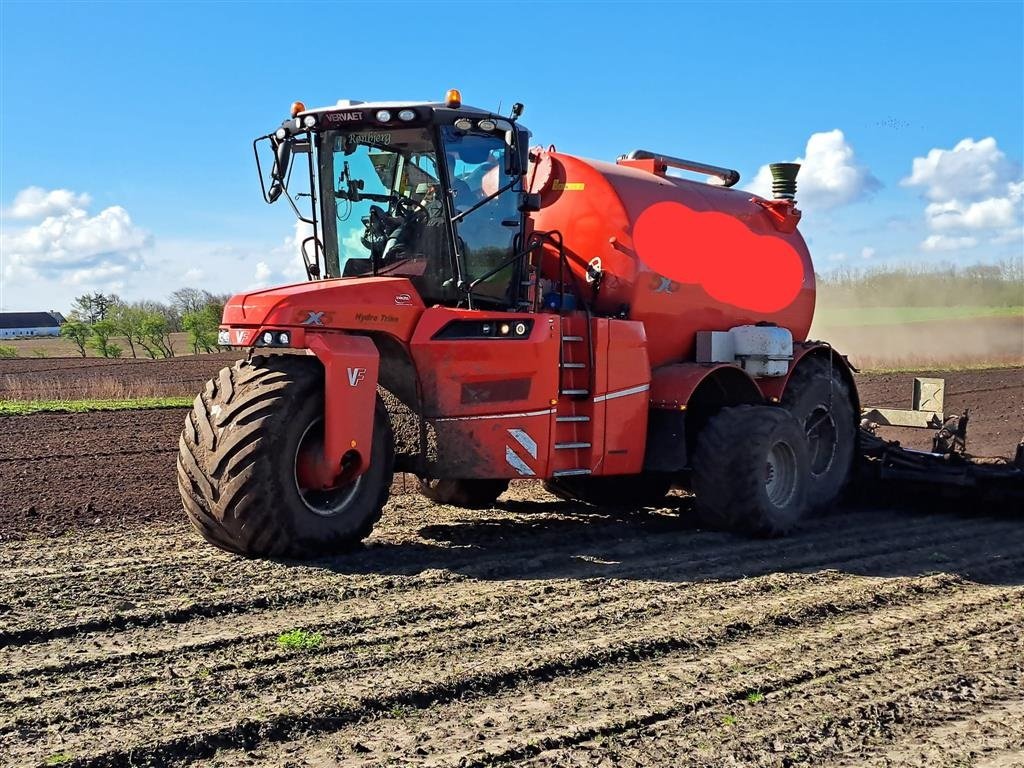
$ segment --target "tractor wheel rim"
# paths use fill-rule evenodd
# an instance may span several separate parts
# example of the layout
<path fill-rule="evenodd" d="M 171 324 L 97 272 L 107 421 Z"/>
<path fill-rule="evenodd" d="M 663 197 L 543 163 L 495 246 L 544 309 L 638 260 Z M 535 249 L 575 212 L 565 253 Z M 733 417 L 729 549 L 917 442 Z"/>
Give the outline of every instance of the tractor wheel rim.
<path fill-rule="evenodd" d="M 808 416 L 804 423 L 810 451 L 810 464 L 811 474 L 816 477 L 825 473 L 831 465 L 838 449 L 838 430 L 831 411 L 826 405 L 818 405 Z"/>
<path fill-rule="evenodd" d="M 767 458 L 765 488 L 769 501 L 777 508 L 782 508 L 788 505 L 796 492 L 798 480 L 796 455 L 792 447 L 788 443 L 780 441 L 771 445 Z"/>
<path fill-rule="evenodd" d="M 334 517 L 343 514 L 357 496 L 366 474 L 361 474 L 353 481 L 341 487 L 327 490 L 303 488 L 299 481 L 299 462 L 306 440 L 316 440 L 322 446 L 323 418 L 317 418 L 306 427 L 299 441 L 295 452 L 293 477 L 298 494 L 303 503 L 310 512 L 321 517 Z M 309 434 L 318 426 L 321 433 L 319 436 Z"/>

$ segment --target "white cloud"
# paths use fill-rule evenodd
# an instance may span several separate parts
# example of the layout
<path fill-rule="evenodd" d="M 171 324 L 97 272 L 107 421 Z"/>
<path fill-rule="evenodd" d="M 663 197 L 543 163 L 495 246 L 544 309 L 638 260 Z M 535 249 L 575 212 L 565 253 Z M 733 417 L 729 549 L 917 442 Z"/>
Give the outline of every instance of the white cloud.
<path fill-rule="evenodd" d="M 268 281 L 272 274 L 272 271 L 269 265 L 264 261 L 259 261 L 256 265 L 254 276 L 256 286 L 265 287 L 268 283 Z"/>
<path fill-rule="evenodd" d="M 91 216 L 83 206 L 88 204 L 89 196 L 64 190 L 47 191 L 36 187 L 31 187 L 18 193 L 9 211 L 11 218 L 29 218 L 46 214 L 42 221 L 18 228 L 5 227 L 0 239 L 5 258 L 4 276 L 13 279 L 61 280 L 76 285 L 94 287 L 109 291 L 112 283 L 143 267 L 143 251 L 150 246 L 151 239 L 148 233 L 135 225 L 127 211 L 121 206 L 111 206 Z"/>
<path fill-rule="evenodd" d="M 67 213 L 73 210 L 87 208 L 91 201 L 90 196 L 84 193 L 78 194 L 66 189 L 57 189 L 48 191 L 40 187 L 32 186 L 18 192 L 12 205 L 4 211 L 5 218 L 30 220 Z"/>
<path fill-rule="evenodd" d="M 1014 227 L 998 234 L 990 239 L 990 243 L 997 245 L 1001 245 L 1015 242 L 1019 240 L 1024 240 L 1024 226 Z"/>
<path fill-rule="evenodd" d="M 875 248 L 866 246 L 861 249 L 860 254 L 862 259 L 867 260 L 873 259 L 877 252 Z"/>
<path fill-rule="evenodd" d="M 971 138 L 964 138 L 951 149 L 932 148 L 925 157 L 913 158 L 911 175 L 902 180 L 901 184 L 908 187 L 922 187 L 926 197 L 932 201 L 975 200 L 991 196 L 1002 189 L 1004 184 L 1012 179 L 1015 169 L 998 147 L 995 138 L 988 137 L 976 142 Z"/>
<path fill-rule="evenodd" d="M 1021 204 L 1024 182 L 1012 177 L 1020 171 L 1004 155 L 994 138 L 989 137 L 978 141 L 966 137 L 950 149 L 933 148 L 926 156 L 913 159 L 911 175 L 900 181 L 903 186 L 921 188 L 926 199 L 930 200 L 924 210 L 926 225 L 934 233 L 921 242 L 921 249 L 928 251 L 960 250 L 973 247 L 983 239 L 993 245 L 1002 245 L 1014 242 L 1024 220 Z"/>
<path fill-rule="evenodd" d="M 1008 195 L 1004 197 L 994 197 L 971 203 L 965 203 L 956 199 L 928 204 L 924 211 L 930 227 L 936 230 L 973 229 L 977 230 L 998 229 L 1013 227 L 1020 216 L 1020 206 Z"/>
<path fill-rule="evenodd" d="M 974 247 L 978 242 L 976 238 L 967 236 L 961 237 L 954 237 L 943 235 L 929 235 L 921 244 L 922 250 L 929 251 L 948 251 L 961 250 Z"/>
<path fill-rule="evenodd" d="M 794 159 L 802 166 L 797 179 L 798 183 L 797 198 L 802 208 L 823 210 L 849 204 L 868 197 L 882 186 L 880 181 L 872 175 L 868 168 L 857 163 L 854 150 L 840 129 L 815 133 L 808 139 L 804 157 Z M 763 165 L 746 189 L 764 197 L 771 197 L 771 173 L 768 165 Z"/>

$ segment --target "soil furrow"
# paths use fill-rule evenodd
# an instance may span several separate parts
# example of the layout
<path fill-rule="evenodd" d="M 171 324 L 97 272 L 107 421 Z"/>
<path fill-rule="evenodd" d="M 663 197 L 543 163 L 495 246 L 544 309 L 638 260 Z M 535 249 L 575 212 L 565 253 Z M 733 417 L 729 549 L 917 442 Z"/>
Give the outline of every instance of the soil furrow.
<path fill-rule="evenodd" d="M 546 680 L 568 679 L 581 674 L 611 675 L 619 682 L 611 693 L 621 697 L 636 686 L 635 662 L 658 661 L 648 665 L 648 672 L 667 685 L 673 676 L 667 672 L 667 658 L 682 655 L 691 666 L 699 669 L 702 659 L 719 652 L 727 658 L 735 658 L 737 640 L 744 641 L 768 661 L 775 659 L 779 636 L 831 637 L 836 631 L 833 621 L 811 625 L 788 625 L 765 637 L 750 638 L 744 630 L 726 627 L 720 642 L 710 642 L 708 637 L 682 641 L 678 635 L 612 645 L 594 642 L 587 651 L 560 649 L 516 663 L 488 661 L 469 666 L 469 675 L 459 678 L 424 674 L 402 675 L 403 687 L 388 686 L 393 674 L 372 673 L 356 688 L 351 682 L 338 684 L 346 701 L 344 705 L 337 704 L 338 693 L 330 694 L 314 686 L 299 697 L 308 705 L 300 711 L 271 713 L 263 723 L 244 721 L 203 735 L 197 744 L 174 737 L 161 744 L 131 750 L 132 759 L 147 758 L 157 762 L 174 757 L 210 757 L 213 747 L 253 748 L 264 741 L 274 742 L 317 731 L 334 732 L 373 713 L 392 713 L 413 708 L 431 707 L 463 695 L 495 694 L 519 686 L 542 686 Z M 887 617 L 888 631 L 902 638 L 902 627 L 930 622 L 957 603 L 953 598 L 938 605 L 887 608 L 875 614 Z M 1015 625 L 1016 615 L 1010 607 L 992 612 L 970 631 L 982 632 Z M 812 678 L 822 663 L 836 672 L 848 664 L 838 652 L 831 661 L 818 659 L 799 674 L 786 679 L 789 686 Z M 108 765 L 126 764 L 124 754 L 106 754 L 86 764 Z M 993 601 L 978 600 L 959 606 L 958 616 L 987 608 Z M 856 640 L 856 624 L 864 624 L 855 616 L 839 621 Z M 939 639 L 943 643 L 955 641 L 962 635 L 952 632 Z M 744 695 L 750 686 L 739 686 L 730 696 Z M 861 625 L 861 634 L 878 633 L 878 629 Z M 906 642 L 928 642 L 924 632 Z M 799 648 L 810 643 L 794 639 L 789 643 Z M 869 647 L 876 651 L 884 645 L 876 643 Z M 150 722 L 146 731 L 156 733 Z M 393 692 L 382 697 L 380 691 Z"/>
<path fill-rule="evenodd" d="M 514 566 L 519 572 L 531 565 L 531 578 L 590 575 L 611 578 L 635 574 L 651 579 L 667 576 L 672 580 L 733 579 L 784 569 L 797 570 L 816 567 L 827 562 L 837 568 L 861 560 L 864 573 L 872 567 L 867 555 L 878 553 L 884 560 L 891 549 L 885 536 L 867 541 L 851 538 L 834 543 L 834 532 L 825 532 L 819 536 L 799 537 L 770 544 L 745 542 L 731 548 L 725 545 L 718 550 L 725 554 L 719 559 L 714 548 L 694 563 L 681 562 L 681 556 L 671 556 L 663 572 L 656 570 L 658 551 L 677 553 L 679 533 L 664 533 L 618 541 L 599 551 L 599 558 L 610 565 L 590 564 L 565 554 L 579 549 L 575 544 L 524 565 L 521 560 Z M 136 625 L 149 626 L 165 622 L 179 623 L 193 617 L 212 616 L 250 611 L 303 600 L 346 599 L 344 584 L 335 592 L 323 589 L 318 595 L 301 591 L 302 580 L 292 579 L 282 585 L 275 585 L 274 597 L 251 598 L 251 588 L 241 588 L 235 593 L 247 596 L 237 601 L 226 595 L 217 601 L 207 599 L 201 588 L 209 584 L 212 594 L 223 593 L 213 582 L 219 572 L 245 562 L 223 556 L 216 569 L 206 567 L 186 575 L 173 568 L 160 576 L 171 582 L 167 591 L 173 595 L 184 579 L 196 593 L 192 604 L 182 608 L 180 595 L 173 605 L 158 605 L 148 611 L 118 610 L 114 615 L 67 617 L 55 605 L 49 616 L 54 626 L 17 627 L 18 600 L 0 588 L 0 601 L 9 605 L 8 629 L 0 632 L 0 647 Z M 960 544 L 1000 533 L 1019 541 L 1024 549 L 1024 530 L 1012 522 L 982 524 L 965 520 L 961 528 L 941 528 L 911 550 L 921 552 L 953 542 Z M 80 579 L 66 598 L 76 612 L 92 602 L 88 580 Z M 137 598 L 127 590 L 108 600 L 118 606 L 133 605 Z M 493 567 L 465 567 L 453 562 L 454 569 L 473 575 L 481 570 L 496 578 Z M 138 591 L 146 592 L 160 585 L 148 579 L 137 584 Z M 928 565 L 945 566 L 948 555 L 938 553 Z M 272 571 L 272 565 L 260 563 L 254 567 L 261 572 Z M 352 575 L 345 578 L 354 579 L 360 563 L 352 562 Z M 401 579 L 396 583 L 384 582 L 384 588 L 402 587 Z M 643 556 L 639 563 L 629 559 L 631 555 Z M 267 585 L 275 582 L 268 572 Z M 831 542 L 832 549 L 824 548 L 825 542 Z M 928 528 L 922 520 L 922 534 Z M 319 581 L 315 574 L 308 581 Z M 107 580 L 100 581 L 106 590 Z"/>

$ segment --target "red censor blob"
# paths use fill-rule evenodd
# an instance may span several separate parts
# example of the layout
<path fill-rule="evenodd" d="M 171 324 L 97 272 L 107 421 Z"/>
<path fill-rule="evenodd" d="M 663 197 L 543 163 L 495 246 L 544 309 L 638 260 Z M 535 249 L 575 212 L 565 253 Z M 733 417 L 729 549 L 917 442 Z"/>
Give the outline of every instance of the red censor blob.
<path fill-rule="evenodd" d="M 700 285 L 708 295 L 720 302 L 756 312 L 775 312 L 791 304 L 801 291 L 804 275 L 803 264 L 799 253 L 781 237 L 756 234 L 734 217 L 720 212 L 698 212 L 676 202 L 659 202 L 644 210 L 634 225 L 633 240 L 638 257 L 656 272 L 680 283 Z"/>

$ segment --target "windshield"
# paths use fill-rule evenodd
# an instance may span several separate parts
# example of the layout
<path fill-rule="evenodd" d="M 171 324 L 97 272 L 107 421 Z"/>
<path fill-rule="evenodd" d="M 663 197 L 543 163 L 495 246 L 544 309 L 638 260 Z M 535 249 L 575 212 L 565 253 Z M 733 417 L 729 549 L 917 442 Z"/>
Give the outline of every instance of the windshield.
<path fill-rule="evenodd" d="M 452 229 L 456 232 L 463 284 L 476 283 L 472 291 L 473 299 L 506 306 L 515 303 L 514 279 L 517 267 L 510 262 L 521 221 L 515 192 L 503 189 L 511 182 L 505 171 L 506 144 L 501 136 L 442 127 L 444 155 L 439 159 L 432 128 L 409 128 L 326 132 L 321 139 L 319 158 L 324 215 L 322 225 L 330 275 L 346 277 L 374 274 L 409 277 L 426 304 L 456 304 L 467 297 L 457 287 L 456 255 L 452 247 Z M 451 211 L 446 210 L 446 194 L 451 202 Z"/>
<path fill-rule="evenodd" d="M 329 261 L 333 261 L 331 250 L 336 249 L 338 275 L 344 277 L 373 274 L 409 277 L 426 303 L 447 303 L 457 298 L 448 224 L 445 214 L 433 135 L 428 128 L 359 132 L 330 132 L 324 135 L 320 159 L 325 217 L 323 226 Z"/>

